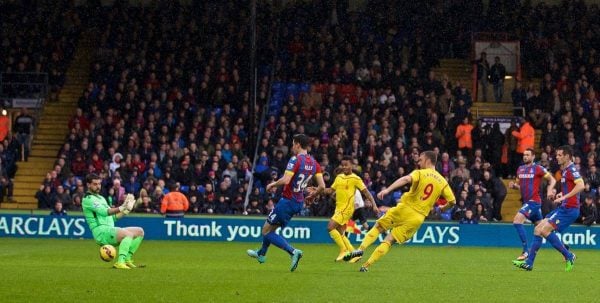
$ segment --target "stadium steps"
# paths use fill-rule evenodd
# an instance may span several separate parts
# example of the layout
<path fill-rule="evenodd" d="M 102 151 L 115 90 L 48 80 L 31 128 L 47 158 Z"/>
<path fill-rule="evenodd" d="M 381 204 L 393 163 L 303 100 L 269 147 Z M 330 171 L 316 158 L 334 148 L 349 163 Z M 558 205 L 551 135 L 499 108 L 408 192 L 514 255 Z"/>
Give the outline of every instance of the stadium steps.
<path fill-rule="evenodd" d="M 440 59 L 440 65 L 438 68 L 434 68 L 437 78 L 441 80 L 445 74 L 447 75 L 450 82 L 454 85 L 457 80 L 462 84 L 469 88 L 470 88 L 472 79 L 472 67 L 471 63 L 467 60 L 459 59 Z"/>
<path fill-rule="evenodd" d="M 501 214 L 504 222 L 512 222 L 515 214 L 522 206 L 520 192 L 517 190 L 510 189 L 508 185 L 514 179 L 502 179 L 503 182 L 507 189 L 507 195 L 502 205 Z"/>
<path fill-rule="evenodd" d="M 78 100 L 89 79 L 89 67 L 92 61 L 93 46 L 92 35 L 83 33 L 80 40 L 73 60 L 66 74 L 67 80 L 60 93 L 58 101 L 54 102 L 47 102 L 42 112 L 32 143 L 30 156 L 27 162 L 19 162 L 17 172 L 14 181 L 13 203 L 0 203 L 0 208 L 11 209 L 37 209 L 37 201 L 35 195 L 47 173 L 52 170 L 59 151 L 63 144 L 68 133 L 68 122 L 74 114 Z"/>
<path fill-rule="evenodd" d="M 485 117 L 513 117 L 514 115 L 512 104 L 507 103 L 485 102 L 475 102 L 471 108 L 471 112 L 476 118 Z"/>
<path fill-rule="evenodd" d="M 544 148 L 540 145 L 542 134 L 542 130 L 538 129 L 536 129 L 535 132 L 535 141 L 534 146 L 537 157 L 539 159 L 541 153 L 543 149 Z"/>

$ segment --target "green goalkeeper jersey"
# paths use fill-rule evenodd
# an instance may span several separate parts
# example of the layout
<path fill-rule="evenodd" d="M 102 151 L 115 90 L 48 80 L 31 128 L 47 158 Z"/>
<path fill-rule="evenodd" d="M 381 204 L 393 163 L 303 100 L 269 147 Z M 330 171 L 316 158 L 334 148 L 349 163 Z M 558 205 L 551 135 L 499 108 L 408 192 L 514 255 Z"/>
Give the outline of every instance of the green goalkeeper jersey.
<path fill-rule="evenodd" d="M 110 207 L 104 197 L 98 194 L 87 192 L 84 197 L 82 201 L 82 207 L 84 215 L 89 226 L 92 231 L 99 226 L 103 226 L 114 227 L 114 222 L 116 219 L 114 215 L 109 215 L 108 211 Z"/>

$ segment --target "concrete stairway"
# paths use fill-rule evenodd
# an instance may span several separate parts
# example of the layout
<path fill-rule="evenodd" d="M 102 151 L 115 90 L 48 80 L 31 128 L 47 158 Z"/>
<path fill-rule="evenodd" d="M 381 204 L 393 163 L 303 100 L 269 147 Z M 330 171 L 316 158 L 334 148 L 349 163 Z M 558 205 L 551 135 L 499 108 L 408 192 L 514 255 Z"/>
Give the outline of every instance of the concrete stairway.
<path fill-rule="evenodd" d="M 18 168 L 14 183 L 14 201 L 10 203 L 2 203 L 0 208 L 23 209 L 37 209 L 37 201 L 35 194 L 47 173 L 52 170 L 59 151 L 63 144 L 68 133 L 68 122 L 73 115 L 77 106 L 77 101 L 86 85 L 89 78 L 89 68 L 92 58 L 92 51 L 93 45 L 86 34 L 80 39 L 72 62 L 66 73 L 66 83 L 61 91 L 58 102 L 48 102 L 44 107 L 32 142 L 32 146 L 28 162 L 18 162 Z"/>
<path fill-rule="evenodd" d="M 515 79 L 506 79 L 504 85 L 504 93 L 502 103 L 493 102 L 493 94 L 492 90 L 493 86 L 490 84 L 488 88 L 488 102 L 482 102 L 482 94 L 480 93 L 471 110 L 474 118 L 489 117 L 514 117 L 514 111 L 512 103 L 511 94 L 515 84 Z M 457 80 L 471 91 L 472 83 L 472 75 L 473 67 L 468 60 L 454 59 L 442 59 L 440 62 L 440 67 L 434 70 L 438 78 L 442 78 L 445 74 L 454 85 Z M 517 211 L 521 208 L 520 193 L 518 190 L 514 190 L 508 189 L 508 183 L 514 180 L 502 179 L 507 189 L 507 196 L 504 202 L 501 210 L 503 221 L 510 222 L 512 221 Z M 536 130 L 535 144 L 536 150 L 536 155 L 540 153 L 539 143 L 541 138 L 541 130 Z M 533 79 L 524 82 L 522 86 L 526 88 L 529 83 L 533 83 L 539 85 L 541 79 Z"/>
<path fill-rule="evenodd" d="M 471 63 L 467 60 L 459 59 L 440 59 L 440 67 L 434 69 L 435 72 L 438 79 L 442 79 L 444 75 L 447 75 L 450 81 L 453 85 L 458 81 L 464 86 L 470 89 L 472 81 L 472 67 Z"/>
<path fill-rule="evenodd" d="M 507 195 L 501 209 L 501 214 L 504 222 L 512 222 L 515 215 L 522 205 L 520 191 L 518 190 L 510 189 L 508 185 L 510 181 L 515 181 L 510 179 L 502 179 L 503 182 L 507 189 Z"/>
<path fill-rule="evenodd" d="M 511 103 L 481 102 L 474 102 L 474 103 L 471 109 L 471 113 L 475 119 L 483 117 L 514 117 L 514 111 Z"/>

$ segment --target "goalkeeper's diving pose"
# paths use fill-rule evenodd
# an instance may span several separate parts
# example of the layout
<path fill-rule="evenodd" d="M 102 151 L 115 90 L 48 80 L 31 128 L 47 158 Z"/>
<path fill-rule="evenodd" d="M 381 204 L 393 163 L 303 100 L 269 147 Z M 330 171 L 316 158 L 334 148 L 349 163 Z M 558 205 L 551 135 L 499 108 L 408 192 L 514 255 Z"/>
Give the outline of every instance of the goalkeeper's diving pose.
<path fill-rule="evenodd" d="M 96 174 L 91 173 L 86 176 L 87 191 L 82 201 L 83 212 L 89 227 L 97 244 L 102 245 L 109 244 L 115 246 L 119 245 L 118 254 L 118 258 L 113 267 L 119 269 L 129 269 L 137 267 L 133 261 L 133 256 L 140 246 L 144 236 L 144 230 L 140 227 L 115 227 L 113 222 L 127 214 L 135 207 L 135 199 L 133 195 L 129 194 L 127 195 L 124 203 L 118 207 L 110 207 L 104 197 L 100 195 L 101 187 L 101 177 Z"/>

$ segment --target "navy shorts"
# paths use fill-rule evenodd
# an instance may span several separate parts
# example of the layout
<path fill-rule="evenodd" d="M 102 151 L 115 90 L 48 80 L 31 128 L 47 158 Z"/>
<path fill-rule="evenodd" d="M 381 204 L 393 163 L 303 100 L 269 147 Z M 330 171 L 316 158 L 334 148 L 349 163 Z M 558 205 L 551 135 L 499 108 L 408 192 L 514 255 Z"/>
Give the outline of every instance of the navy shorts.
<path fill-rule="evenodd" d="M 303 203 L 288 199 L 281 198 L 274 208 L 269 214 L 266 221 L 272 225 L 278 225 L 284 228 L 289 222 L 293 216 L 301 211 L 303 207 Z"/>
<path fill-rule="evenodd" d="M 580 208 L 567 208 L 560 206 L 548 214 L 546 217 L 549 223 L 553 226 L 556 231 L 561 232 L 563 231 L 573 223 L 576 221 L 579 216 L 580 212 Z"/>
<path fill-rule="evenodd" d="M 519 212 L 520 213 L 522 214 L 533 223 L 543 219 L 543 218 L 541 210 L 541 204 L 533 201 L 529 201 L 529 202 L 524 203 Z"/>

